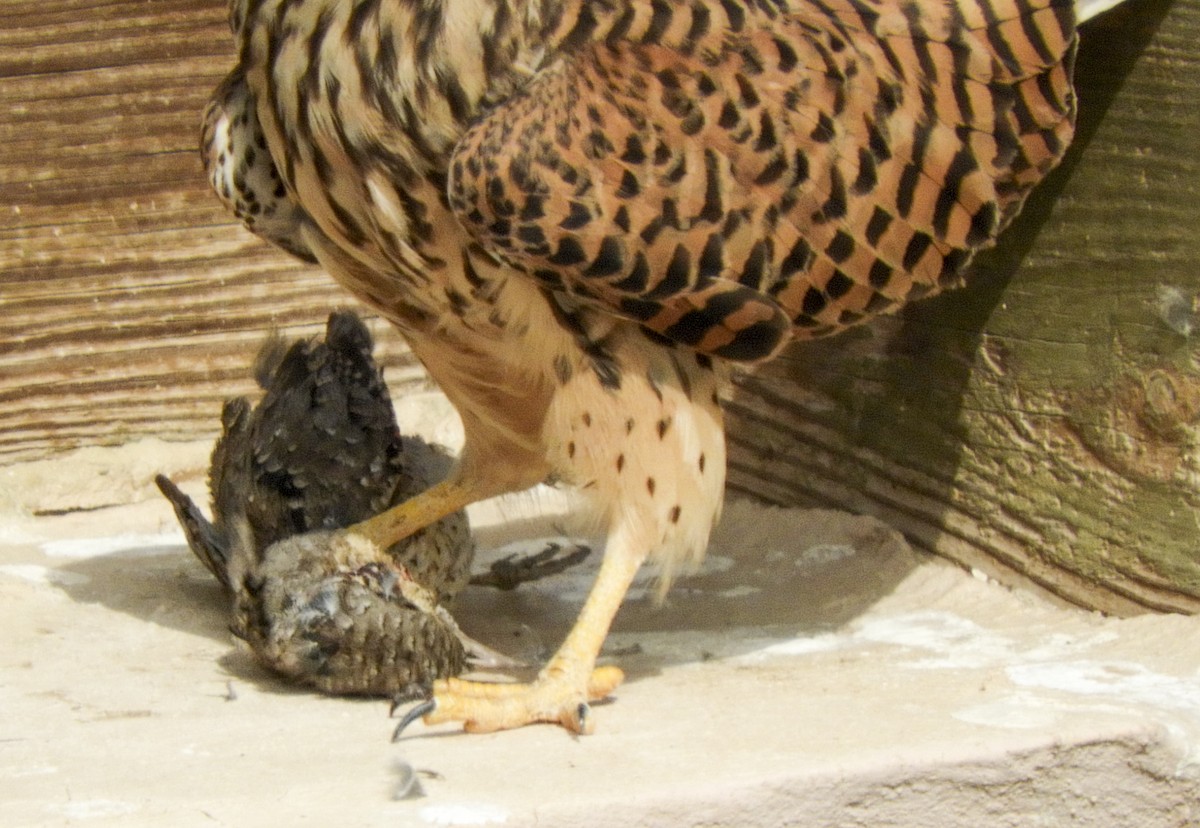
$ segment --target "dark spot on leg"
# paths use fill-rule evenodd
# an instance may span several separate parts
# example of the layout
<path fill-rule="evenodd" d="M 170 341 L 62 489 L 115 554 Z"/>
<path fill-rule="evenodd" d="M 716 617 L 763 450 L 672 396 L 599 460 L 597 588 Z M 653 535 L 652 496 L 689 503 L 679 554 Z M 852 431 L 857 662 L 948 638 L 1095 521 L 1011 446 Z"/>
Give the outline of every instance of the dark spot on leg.
<path fill-rule="evenodd" d="M 620 454 L 616 461 L 616 467 L 618 472 L 621 472 L 623 470 L 625 463 L 625 454 Z"/>
<path fill-rule="evenodd" d="M 656 487 L 656 483 L 655 478 L 651 477 L 647 479 L 646 484 L 648 492 L 652 497 L 655 492 Z"/>
<path fill-rule="evenodd" d="M 705 454 L 701 453 L 699 457 L 698 464 L 699 470 L 702 475 L 705 469 L 706 462 L 706 458 Z"/>
<path fill-rule="evenodd" d="M 669 516 L 670 522 L 674 524 L 678 523 L 681 515 L 681 505 L 675 505 L 670 511 Z"/>
<path fill-rule="evenodd" d="M 660 439 L 664 438 L 671 425 L 672 421 L 670 417 L 668 417 L 658 421 L 657 427 L 658 435 Z"/>
<path fill-rule="evenodd" d="M 575 455 L 576 449 L 576 443 L 572 441 L 568 443 L 567 450 L 568 457 L 573 459 Z"/>
<path fill-rule="evenodd" d="M 625 428 L 626 434 L 630 434 L 635 426 L 635 422 L 633 418 L 628 418 L 625 422 Z"/>
<path fill-rule="evenodd" d="M 584 412 L 582 416 L 582 421 L 585 427 L 590 427 L 592 424 L 592 420 L 591 416 L 589 412 Z"/>

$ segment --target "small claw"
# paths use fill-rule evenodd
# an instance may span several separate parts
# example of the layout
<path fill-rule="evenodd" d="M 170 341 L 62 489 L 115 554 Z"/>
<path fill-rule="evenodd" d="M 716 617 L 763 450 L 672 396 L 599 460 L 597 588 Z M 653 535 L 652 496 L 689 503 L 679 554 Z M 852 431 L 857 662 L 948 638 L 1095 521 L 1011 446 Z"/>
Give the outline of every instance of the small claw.
<path fill-rule="evenodd" d="M 432 683 L 427 681 L 418 681 L 409 683 L 394 694 L 389 709 L 389 718 L 393 717 L 397 709 L 402 705 L 421 700 L 426 700 L 432 698 Z"/>
<path fill-rule="evenodd" d="M 392 736 L 392 742 L 398 741 L 404 730 L 413 722 L 418 719 L 433 713 L 437 708 L 437 703 L 435 698 L 429 698 L 409 710 L 403 717 L 395 729 Z M 393 713 L 395 708 L 395 704 L 393 704 Z"/>

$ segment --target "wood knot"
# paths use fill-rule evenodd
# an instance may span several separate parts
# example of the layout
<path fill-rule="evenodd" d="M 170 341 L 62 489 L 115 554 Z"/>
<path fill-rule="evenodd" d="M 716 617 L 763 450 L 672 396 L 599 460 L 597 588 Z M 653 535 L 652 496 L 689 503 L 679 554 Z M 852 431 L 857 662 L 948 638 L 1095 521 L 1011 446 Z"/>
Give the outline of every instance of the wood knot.
<path fill-rule="evenodd" d="M 1167 365 L 1145 370 L 1131 370 L 1121 375 L 1109 389 L 1076 397 L 1073 405 L 1072 420 L 1078 433 L 1097 458 L 1113 469 L 1131 477 L 1169 483 L 1200 454 L 1200 376 Z"/>

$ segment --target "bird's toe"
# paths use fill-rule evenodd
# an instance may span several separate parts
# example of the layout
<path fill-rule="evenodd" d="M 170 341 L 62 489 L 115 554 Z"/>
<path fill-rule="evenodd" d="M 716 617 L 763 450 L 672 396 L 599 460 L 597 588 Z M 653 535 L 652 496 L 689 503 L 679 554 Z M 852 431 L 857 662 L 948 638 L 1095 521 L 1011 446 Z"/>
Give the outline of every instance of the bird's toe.
<path fill-rule="evenodd" d="M 573 733 L 584 734 L 593 732 L 595 722 L 590 715 L 590 703 L 601 700 L 611 694 L 624 678 L 622 671 L 615 667 L 607 666 L 595 669 L 578 679 L 566 674 L 543 674 L 533 682 L 506 684 L 453 679 L 435 682 L 432 695 L 406 712 L 392 736 L 397 739 L 417 718 L 430 725 L 451 721 L 462 722 L 465 731 L 476 733 L 512 729 L 535 723 L 558 724 Z"/>

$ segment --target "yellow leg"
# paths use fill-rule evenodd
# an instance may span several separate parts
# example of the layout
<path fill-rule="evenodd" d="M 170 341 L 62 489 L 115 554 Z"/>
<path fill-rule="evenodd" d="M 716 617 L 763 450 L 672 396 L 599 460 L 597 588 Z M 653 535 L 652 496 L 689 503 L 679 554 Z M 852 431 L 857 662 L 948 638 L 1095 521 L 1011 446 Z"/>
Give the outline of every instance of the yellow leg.
<path fill-rule="evenodd" d="M 557 723 L 576 733 L 590 733 L 593 725 L 588 716 L 588 702 L 599 700 L 612 692 L 625 677 L 617 667 L 594 668 L 597 655 L 633 578 L 645 557 L 645 553 L 630 554 L 629 546 L 616 537 L 611 539 L 595 583 L 574 626 L 557 652 L 531 683 L 501 684 L 452 679 L 438 681 L 434 685 L 432 699 L 410 711 L 396 728 L 397 737 L 414 718 L 422 717 L 428 725 L 448 721 L 462 721 L 467 732 L 485 732 L 514 728 L 537 722 Z"/>
<path fill-rule="evenodd" d="M 335 532 L 330 542 L 330 554 L 336 564 L 351 569 L 374 563 L 390 565 L 394 562 L 386 551 L 395 543 L 476 501 L 492 495 L 463 483 L 461 478 L 452 477 L 373 517 Z"/>
<path fill-rule="evenodd" d="M 453 513 L 489 495 L 466 485 L 456 476 L 436 484 L 417 495 L 375 516 L 348 527 L 348 532 L 363 538 L 383 549 Z"/>

